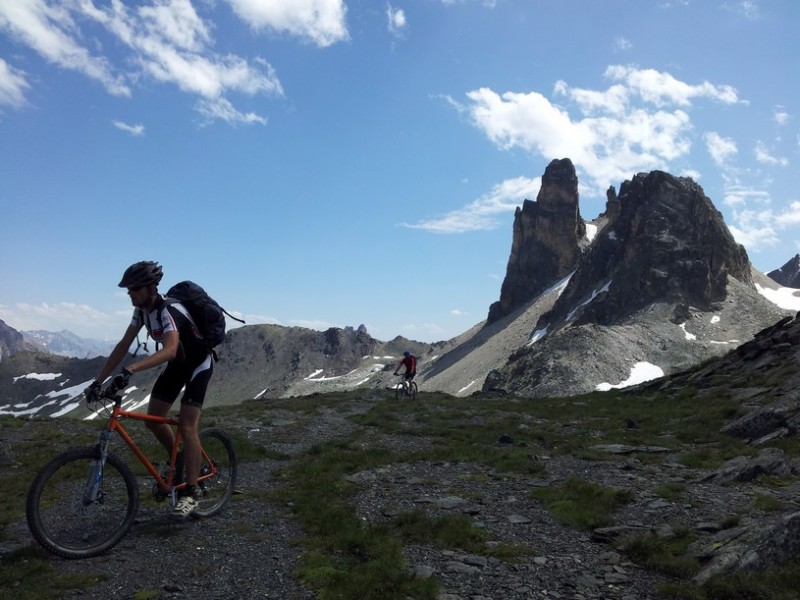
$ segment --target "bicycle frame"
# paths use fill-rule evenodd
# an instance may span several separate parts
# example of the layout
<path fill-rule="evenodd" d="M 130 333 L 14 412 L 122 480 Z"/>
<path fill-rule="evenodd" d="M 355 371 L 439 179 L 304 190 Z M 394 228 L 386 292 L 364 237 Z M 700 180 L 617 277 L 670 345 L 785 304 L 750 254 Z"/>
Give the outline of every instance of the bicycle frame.
<path fill-rule="evenodd" d="M 121 405 L 122 397 L 118 395 L 114 399 L 114 406 L 106 426 L 101 434 L 100 447 L 103 462 L 105 462 L 112 433 L 118 433 L 148 472 L 155 479 L 162 491 L 173 494 L 186 486 L 185 481 L 174 485 L 175 469 L 179 447 L 182 440 L 178 420 L 173 417 L 166 416 L 164 417 L 123 409 Z M 169 425 L 175 429 L 175 439 L 169 465 L 171 465 L 166 478 L 161 475 L 145 453 L 140 448 L 122 424 L 125 419 Z M 198 483 L 218 475 L 218 469 L 216 465 L 201 447 L 202 458 L 212 465 L 212 472 L 198 475 Z"/>

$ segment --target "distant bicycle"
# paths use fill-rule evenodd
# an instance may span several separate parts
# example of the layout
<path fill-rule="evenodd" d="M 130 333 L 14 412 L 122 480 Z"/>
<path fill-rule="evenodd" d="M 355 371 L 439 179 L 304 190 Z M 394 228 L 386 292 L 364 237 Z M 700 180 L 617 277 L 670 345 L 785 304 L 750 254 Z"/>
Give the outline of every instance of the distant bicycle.
<path fill-rule="evenodd" d="M 28 492 L 26 509 L 29 528 L 36 540 L 51 552 L 70 559 L 88 558 L 104 553 L 123 539 L 133 525 L 139 504 L 139 480 L 127 464 L 108 447 L 115 433 L 119 435 L 153 478 L 152 493 L 156 501 L 170 500 L 173 507 L 177 501 L 178 492 L 184 488 L 182 454 L 178 450 L 181 440 L 176 419 L 122 409 L 122 392 L 112 383 L 99 395 L 109 419 L 94 446 L 69 450 L 53 458 L 36 476 Z M 201 430 L 199 435 L 202 446 L 200 474 L 198 478 L 199 506 L 190 516 L 209 517 L 219 512 L 231 497 L 237 476 L 237 460 L 231 438 L 219 428 Z M 125 420 L 166 423 L 176 429 L 175 445 L 168 468 L 161 474 L 122 425 Z"/>
<path fill-rule="evenodd" d="M 416 400 L 418 392 L 417 382 L 412 381 L 410 382 L 406 380 L 404 375 L 401 375 L 401 382 L 395 386 L 396 400 L 404 397 L 406 398 L 410 397 L 412 400 Z"/>

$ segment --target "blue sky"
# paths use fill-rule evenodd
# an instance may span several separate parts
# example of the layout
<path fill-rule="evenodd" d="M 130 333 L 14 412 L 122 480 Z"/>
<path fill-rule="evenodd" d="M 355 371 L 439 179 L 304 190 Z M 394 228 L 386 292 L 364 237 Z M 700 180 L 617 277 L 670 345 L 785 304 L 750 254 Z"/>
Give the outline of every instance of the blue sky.
<path fill-rule="evenodd" d="M 800 251 L 800 41 L 800 3 L 793 0 L 407 0 L 138 0 L 0 0 L 0 318 L 16 329 L 69 330 L 86 337 L 115 340 L 123 333 L 132 309 L 116 283 L 129 263 L 157 259 L 165 268 L 165 284 L 193 278 L 230 310 L 252 322 L 321 328 L 366 325 L 372 336 L 386 341 L 400 335 L 425 342 L 452 338 L 485 318 L 490 304 L 498 298 L 510 250 L 514 208 L 538 193 L 541 174 L 552 159 L 570 157 L 579 173 L 582 216 L 589 221 L 605 210 L 605 190 L 640 172 L 661 169 L 699 181 L 758 270 L 772 271 Z"/>

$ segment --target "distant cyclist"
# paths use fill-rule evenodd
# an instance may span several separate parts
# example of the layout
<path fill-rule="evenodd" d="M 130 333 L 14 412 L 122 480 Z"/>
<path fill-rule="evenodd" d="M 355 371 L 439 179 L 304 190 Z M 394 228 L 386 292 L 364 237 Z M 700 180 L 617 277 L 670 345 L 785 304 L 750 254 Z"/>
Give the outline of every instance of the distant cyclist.
<path fill-rule="evenodd" d="M 399 362 L 394 372 L 394 375 L 398 375 L 399 369 L 404 366 L 405 368 L 404 377 L 406 381 L 410 383 L 416 375 L 417 358 L 413 354 L 408 351 L 403 352 L 404 358 Z"/>
<path fill-rule="evenodd" d="M 153 354 L 139 359 L 125 367 L 114 379 L 123 388 L 133 373 L 152 368 L 166 363 L 166 367 L 158 377 L 153 387 L 148 408 L 148 414 L 165 416 L 180 393 L 184 389 L 178 416 L 179 427 L 184 443 L 184 463 L 186 487 L 173 511 L 178 515 L 186 518 L 197 507 L 196 484 L 200 466 L 199 420 L 213 365 L 212 356 L 186 308 L 179 303 L 167 304 L 157 290 L 163 276 L 162 267 L 153 261 L 141 261 L 130 266 L 123 275 L 118 287 L 126 288 L 134 308 L 133 317 L 121 340 L 116 346 L 93 382 L 85 392 L 87 399 L 95 398 L 102 382 L 123 360 L 141 328 L 146 327 L 148 334 L 162 347 Z M 170 455 L 174 441 L 172 429 L 166 424 L 147 425 Z"/>

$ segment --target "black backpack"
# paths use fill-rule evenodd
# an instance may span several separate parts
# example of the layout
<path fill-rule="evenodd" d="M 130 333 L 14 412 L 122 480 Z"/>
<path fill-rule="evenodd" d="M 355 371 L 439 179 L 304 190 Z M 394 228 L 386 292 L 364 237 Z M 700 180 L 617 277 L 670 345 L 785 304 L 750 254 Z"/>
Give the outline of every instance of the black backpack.
<path fill-rule="evenodd" d="M 209 349 L 213 349 L 224 341 L 226 328 L 225 315 L 244 324 L 244 320 L 236 318 L 220 306 L 214 299 L 209 296 L 201 286 L 191 281 L 182 281 L 171 287 L 166 293 L 164 299 L 166 303 L 170 304 L 178 302 L 187 309 Z"/>

